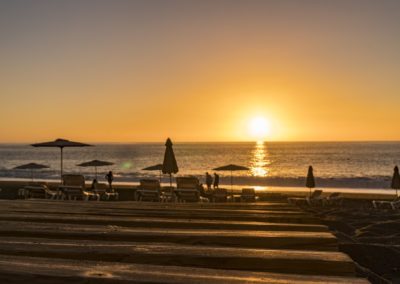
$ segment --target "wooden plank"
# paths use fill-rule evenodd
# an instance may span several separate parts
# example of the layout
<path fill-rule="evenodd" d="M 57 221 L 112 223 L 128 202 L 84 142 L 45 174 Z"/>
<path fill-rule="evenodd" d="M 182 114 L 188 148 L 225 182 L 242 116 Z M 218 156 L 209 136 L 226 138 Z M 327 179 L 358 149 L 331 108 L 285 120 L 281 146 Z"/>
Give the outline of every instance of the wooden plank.
<path fill-rule="evenodd" d="M 112 226 L 68 224 L 52 223 L 53 224 L 43 223 L 15 222 L 0 221 L 0 233 L 2 236 L 31 237 L 66 239 L 80 239 L 126 241 L 169 242 L 185 244 L 222 245 L 237 247 L 256 248 L 293 249 L 326 250 L 337 250 L 337 239 L 330 233 L 323 232 L 273 231 L 220 230 L 202 229 L 176 229 L 154 228 L 131 228 L 116 226 Z"/>
<path fill-rule="evenodd" d="M 232 212 L 219 213 L 201 212 L 191 211 L 193 210 L 179 211 L 166 210 L 162 211 L 142 210 L 101 210 L 88 208 L 83 204 L 80 208 L 75 207 L 67 208 L 60 207 L 52 208 L 45 207 L 39 208 L 19 208 L 0 211 L 0 215 L 4 212 L 27 213 L 40 213 L 46 215 L 53 214 L 86 215 L 109 216 L 120 217 L 124 216 L 137 217 L 143 217 L 189 219 L 225 220 L 248 221 L 268 222 L 287 223 L 310 224 L 318 224 L 321 222 L 318 218 L 308 215 L 300 213 L 296 214 L 274 213 L 276 214 L 251 214 L 249 213 L 239 214 Z"/>
<path fill-rule="evenodd" d="M 286 223 L 256 222 L 237 221 L 223 220 L 182 219 L 175 218 L 173 219 L 164 218 L 140 217 L 118 216 L 120 217 L 88 215 L 74 214 L 60 214 L 54 213 L 46 215 L 39 213 L 16 213 L 2 212 L 0 215 L 0 221 L 23 221 L 28 222 L 51 223 L 83 224 L 90 225 L 107 225 L 131 227 L 166 228 L 221 229 L 261 230 L 276 231 L 293 231 L 316 232 L 327 232 L 328 228 L 322 225 Z"/>
<path fill-rule="evenodd" d="M 88 206 L 106 208 L 158 208 L 198 208 L 235 209 L 256 210 L 270 210 L 274 209 L 279 210 L 291 210 L 298 209 L 297 207 L 286 202 L 268 202 L 246 203 L 235 203 L 231 202 L 227 203 L 169 203 L 153 202 L 121 201 L 115 202 L 111 201 L 101 202 L 66 201 L 60 200 L 36 199 L 28 199 L 24 200 L 0 200 L 0 207 L 11 206 L 26 206 L 39 205 L 70 204 L 81 206 L 82 202 Z"/>
<path fill-rule="evenodd" d="M 106 262 L 100 262 L 69 260 L 52 258 L 22 257 L 0 255 L 0 281 L 4 283 L 28 283 L 32 284 L 41 283 L 80 283 L 84 281 L 92 283 L 122 283 L 135 282 L 139 281 L 143 283 L 224 283 L 307 283 L 367 283 L 365 280 L 351 277 L 339 277 L 281 274 L 273 273 L 209 269 L 202 268 L 133 264 Z"/>
<path fill-rule="evenodd" d="M 251 249 L 201 246 L 193 246 L 177 244 L 120 242 L 100 241 L 91 241 L 83 240 L 78 242 L 69 240 L 59 240 L 31 238 L 8 238 L 0 237 L 0 254 L 26 256 L 91 260 L 99 260 L 131 263 L 190 266 L 209 268 L 275 272 L 316 275 L 353 276 L 355 272 L 355 265 L 348 256 L 338 252 L 327 252 L 284 250 Z"/>

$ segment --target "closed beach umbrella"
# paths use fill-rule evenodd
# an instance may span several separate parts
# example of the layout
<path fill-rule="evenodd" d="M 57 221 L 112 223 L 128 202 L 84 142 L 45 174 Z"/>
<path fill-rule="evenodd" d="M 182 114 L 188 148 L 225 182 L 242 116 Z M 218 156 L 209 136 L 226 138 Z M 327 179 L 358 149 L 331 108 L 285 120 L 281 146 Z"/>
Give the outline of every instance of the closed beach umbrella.
<path fill-rule="evenodd" d="M 63 170 L 63 148 L 68 147 L 80 147 L 93 146 L 88 144 L 77 142 L 75 142 L 63 139 L 56 139 L 56 140 L 48 142 L 39 143 L 33 144 L 30 146 L 37 147 L 55 147 L 60 148 L 61 156 L 61 166 L 60 170 L 61 174 L 61 178 L 62 180 Z"/>
<path fill-rule="evenodd" d="M 400 189 L 400 177 L 399 170 L 398 166 L 395 166 L 394 171 L 393 178 L 392 176 L 391 188 L 396 190 L 396 198 L 398 195 L 398 189 Z"/>
<path fill-rule="evenodd" d="M 315 181 L 313 173 L 313 167 L 311 166 L 309 166 L 308 171 L 306 182 L 306 188 L 307 186 L 310 190 L 310 197 L 311 195 L 311 189 L 314 188 L 315 188 Z"/>
<path fill-rule="evenodd" d="M 233 171 L 245 171 L 249 170 L 249 168 L 244 166 L 237 165 L 231 164 L 220 167 L 215 168 L 212 170 L 219 171 L 230 171 L 231 173 L 231 179 L 230 177 L 231 184 L 231 188 L 232 190 L 233 182 Z"/>
<path fill-rule="evenodd" d="M 49 168 L 48 166 L 40 164 L 34 163 L 30 163 L 22 165 L 21 165 L 14 168 L 14 169 L 25 170 L 30 170 L 31 172 L 31 178 L 33 182 L 33 170 L 40 169 Z"/>
<path fill-rule="evenodd" d="M 168 138 L 165 144 L 166 148 L 165 150 L 164 159 L 162 167 L 162 173 L 167 174 L 169 174 L 170 178 L 170 186 L 172 186 L 172 174 L 176 174 L 179 171 L 175 156 L 173 150 L 172 146 L 172 142 L 170 138 Z"/>
<path fill-rule="evenodd" d="M 107 166 L 114 165 L 114 163 L 105 161 L 96 160 L 92 160 L 92 161 L 82 163 L 77 165 L 77 166 L 84 167 L 94 167 L 95 169 L 95 177 L 97 180 L 97 167 Z"/>
<path fill-rule="evenodd" d="M 160 181 L 161 183 L 161 178 L 163 166 L 162 164 L 158 164 L 156 165 L 144 168 L 141 170 L 148 171 L 159 171 L 160 177 Z"/>

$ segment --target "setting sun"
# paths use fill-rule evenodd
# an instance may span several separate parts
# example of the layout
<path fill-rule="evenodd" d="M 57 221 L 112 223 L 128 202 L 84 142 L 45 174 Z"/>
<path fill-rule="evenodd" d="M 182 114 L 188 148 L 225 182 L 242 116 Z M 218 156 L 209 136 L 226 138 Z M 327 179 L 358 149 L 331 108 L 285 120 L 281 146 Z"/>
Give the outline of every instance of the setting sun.
<path fill-rule="evenodd" d="M 253 138 L 260 139 L 265 139 L 267 135 L 271 134 L 270 133 L 270 124 L 268 120 L 266 118 L 262 117 L 255 117 L 250 121 L 249 126 L 249 133 Z"/>

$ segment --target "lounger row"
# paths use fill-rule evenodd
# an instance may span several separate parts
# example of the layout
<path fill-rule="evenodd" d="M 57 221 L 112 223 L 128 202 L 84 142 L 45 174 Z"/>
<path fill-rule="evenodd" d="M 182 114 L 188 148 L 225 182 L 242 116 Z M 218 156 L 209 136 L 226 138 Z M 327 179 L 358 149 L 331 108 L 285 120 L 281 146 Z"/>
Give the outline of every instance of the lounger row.
<path fill-rule="evenodd" d="M 135 191 L 135 200 L 140 201 L 171 202 L 226 202 L 230 201 L 247 202 L 256 202 L 257 198 L 254 188 L 243 188 L 239 194 L 229 193 L 227 189 L 223 188 L 218 188 L 211 191 L 206 191 L 196 177 L 176 177 L 177 187 L 161 187 L 160 182 L 155 179 L 144 179 L 140 180 L 140 184 Z M 70 174 L 62 176 L 62 184 L 55 190 L 50 189 L 46 183 L 28 185 L 19 190 L 19 196 L 26 198 L 41 198 L 71 200 L 118 200 L 119 195 L 116 191 L 103 184 L 98 184 L 90 190 L 86 189 L 84 176 L 80 175 L 74 175 Z"/>
<path fill-rule="evenodd" d="M 255 192 L 254 188 L 243 188 L 240 194 L 235 195 L 228 192 L 228 190 L 224 188 L 218 188 L 212 191 L 205 191 L 199 181 L 196 177 L 177 177 L 176 179 L 177 187 L 161 187 L 160 182 L 154 179 L 146 179 L 140 180 L 140 184 L 136 192 L 136 200 L 141 201 L 185 202 L 224 202 L 231 201 L 250 202 L 254 202 L 258 199 Z"/>
<path fill-rule="evenodd" d="M 343 202 L 343 198 L 339 192 L 334 192 L 327 196 L 322 196 L 323 191 L 321 190 L 315 190 L 309 197 L 297 198 L 292 198 L 294 197 L 288 198 L 288 202 L 291 204 L 298 205 L 319 206 L 341 206 Z"/>
<path fill-rule="evenodd" d="M 75 200 L 79 199 L 88 201 L 89 200 L 101 200 L 99 199 L 108 200 L 113 199 L 118 201 L 118 193 L 111 188 L 109 188 L 105 185 L 101 184 L 96 184 L 96 187 L 90 190 L 86 189 L 85 181 L 84 176 L 80 175 L 69 174 L 62 176 L 62 183 L 57 190 L 53 190 L 45 183 L 38 184 L 25 186 L 19 190 L 19 196 L 26 198 L 45 198 L 52 199 Z"/>

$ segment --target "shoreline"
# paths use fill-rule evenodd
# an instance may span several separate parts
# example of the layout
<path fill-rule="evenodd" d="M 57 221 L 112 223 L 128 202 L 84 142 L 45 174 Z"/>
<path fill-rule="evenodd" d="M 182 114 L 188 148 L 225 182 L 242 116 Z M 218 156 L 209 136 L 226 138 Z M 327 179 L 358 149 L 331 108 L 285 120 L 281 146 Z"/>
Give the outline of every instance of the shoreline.
<path fill-rule="evenodd" d="M 258 195 L 265 198 L 270 195 L 279 196 L 283 198 L 290 196 L 300 196 L 298 197 L 308 196 L 310 191 L 307 187 L 285 186 L 267 186 L 249 185 L 233 184 L 232 186 L 229 184 L 221 184 L 219 188 L 225 188 L 229 191 L 236 193 L 240 192 L 242 188 L 246 188 L 250 187 L 255 189 Z M 315 187 L 312 191 L 316 189 L 323 190 L 323 195 L 328 195 L 334 192 L 340 192 L 345 198 L 356 199 L 365 199 L 369 200 L 378 199 L 393 199 L 397 196 L 395 190 L 389 189 L 354 188 Z M 31 179 L 11 179 L 0 179 L 0 189 L 4 190 L 0 194 L 0 199 L 4 197 L 4 192 L 15 193 L 20 188 L 32 182 Z M 132 191 L 140 184 L 137 182 L 114 182 L 113 187 L 118 191 L 122 191 L 126 192 Z M 59 181 L 51 180 L 35 179 L 33 182 L 36 183 L 47 182 L 51 187 L 55 188 L 60 184 Z M 162 186 L 169 186 L 169 183 L 164 183 L 163 181 Z M 85 186 L 90 187 L 90 182 L 87 182 Z M 171 185 L 176 186 L 174 182 Z"/>

